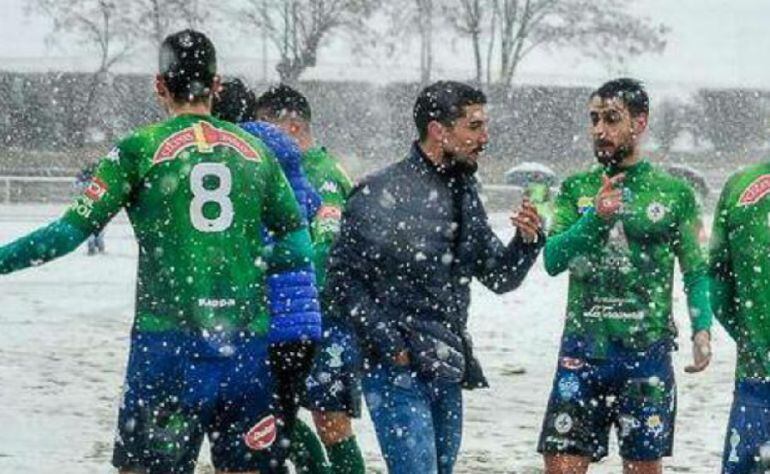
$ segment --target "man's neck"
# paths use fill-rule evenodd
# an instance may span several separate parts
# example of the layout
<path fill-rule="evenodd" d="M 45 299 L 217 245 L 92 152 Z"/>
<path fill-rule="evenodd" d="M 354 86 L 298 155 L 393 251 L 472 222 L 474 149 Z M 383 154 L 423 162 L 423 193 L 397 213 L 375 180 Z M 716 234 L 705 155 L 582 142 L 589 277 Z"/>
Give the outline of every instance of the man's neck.
<path fill-rule="evenodd" d="M 192 103 L 173 103 L 169 105 L 168 110 L 170 115 L 174 117 L 187 114 L 198 115 L 211 115 L 211 106 L 210 101 L 206 100 L 207 101 L 199 101 Z"/>
<path fill-rule="evenodd" d="M 633 167 L 641 161 L 641 155 L 638 150 L 638 148 L 635 148 L 633 153 L 625 158 L 622 162 L 618 164 L 618 169 L 627 169 Z"/>
<path fill-rule="evenodd" d="M 442 166 L 444 158 L 443 151 L 441 144 L 430 140 L 424 141 L 418 141 L 418 146 L 431 163 L 432 163 L 437 167 Z"/>
<path fill-rule="evenodd" d="M 316 145 L 311 134 L 301 134 L 295 137 L 295 138 L 301 151 L 304 153 L 311 148 L 312 148 Z"/>

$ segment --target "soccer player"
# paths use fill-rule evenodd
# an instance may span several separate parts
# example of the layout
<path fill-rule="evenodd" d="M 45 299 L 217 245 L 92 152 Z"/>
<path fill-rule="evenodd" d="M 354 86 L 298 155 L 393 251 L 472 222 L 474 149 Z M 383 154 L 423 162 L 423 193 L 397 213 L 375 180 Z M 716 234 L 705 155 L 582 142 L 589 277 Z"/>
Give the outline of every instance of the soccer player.
<path fill-rule="evenodd" d="M 357 342 L 352 328 L 329 319 L 324 328 L 324 337 L 317 352 L 311 375 L 308 379 L 306 402 L 312 411 L 317 430 L 327 450 L 334 474 L 362 474 L 364 470 L 364 460 L 352 429 L 351 417 L 359 417 L 361 401 L 359 376 L 361 360 Z M 351 181 L 337 159 L 324 148 L 315 144 L 311 124 L 312 115 L 310 104 L 306 97 L 296 90 L 286 85 L 279 85 L 269 89 L 258 98 L 256 104 L 257 115 L 262 120 L 274 123 L 296 139 L 303 153 L 302 170 L 321 199 L 321 206 L 313 216 L 309 216 L 315 257 L 315 267 L 319 289 L 324 286 L 329 251 L 339 232 L 342 211 L 352 187 Z"/>
<path fill-rule="evenodd" d="M 90 186 L 57 222 L 0 248 L 0 273 L 6 273 L 66 254 L 103 226 L 122 208 L 126 209 L 138 242 L 139 254 L 135 319 L 132 332 L 124 398 L 120 409 L 113 463 L 123 474 L 192 474 L 204 434 L 209 436 L 212 459 L 217 472 L 240 473 L 273 472 L 282 468 L 281 450 L 276 449 L 278 432 L 272 403 L 275 389 L 268 361 L 268 334 L 280 330 L 285 311 L 268 314 L 265 293 L 282 290 L 286 277 L 307 266 L 313 256 L 309 235 L 290 187 L 274 157 L 261 142 L 232 124 L 210 117 L 211 97 L 219 84 L 214 46 L 204 34 L 188 29 L 168 36 L 161 45 L 155 92 L 172 118 L 140 129 L 121 141 L 100 163 Z M 304 331 L 309 339 L 320 336 L 320 313 L 305 312 Z M 266 228 L 274 242 L 268 254 L 262 239 Z"/>
<path fill-rule="evenodd" d="M 723 458 L 723 473 L 731 474 L 765 472 L 770 466 L 770 335 L 770 327 L 766 319 L 770 309 L 770 233 L 768 227 L 770 223 L 770 163 L 762 163 L 740 171 L 729 178 L 722 192 L 715 212 L 710 252 L 711 302 L 714 314 L 737 344 L 737 361 L 734 399 L 727 429 Z"/>
<path fill-rule="evenodd" d="M 544 251 L 545 268 L 551 276 L 569 270 L 569 288 L 567 314 L 556 373 L 538 447 L 543 454 L 547 473 L 586 473 L 590 462 L 606 457 L 609 429 L 616 425 L 625 473 L 661 473 L 661 458 L 672 454 L 675 411 L 675 384 L 670 352 L 675 349 L 676 329 L 672 320 L 671 305 L 674 262 L 677 258 L 682 269 L 692 328 L 694 363 L 686 369 L 689 373 L 704 370 L 710 361 L 710 329 L 712 314 L 708 300 L 707 265 L 698 241 L 701 220 L 695 194 L 685 182 L 670 175 L 643 159 L 639 144 L 648 122 L 649 98 L 640 81 L 624 78 L 607 82 L 591 94 L 589 103 L 590 131 L 599 165 L 586 172 L 577 173 L 566 179 L 556 200 L 554 223 Z"/>

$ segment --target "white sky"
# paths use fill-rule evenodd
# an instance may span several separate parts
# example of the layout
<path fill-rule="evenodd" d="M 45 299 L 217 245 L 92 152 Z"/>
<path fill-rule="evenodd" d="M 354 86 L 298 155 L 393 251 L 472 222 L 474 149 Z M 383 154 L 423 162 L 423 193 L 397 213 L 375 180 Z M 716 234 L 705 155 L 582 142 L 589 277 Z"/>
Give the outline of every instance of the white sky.
<path fill-rule="evenodd" d="M 637 0 L 633 7 L 639 14 L 670 27 L 667 47 L 663 55 L 651 55 L 633 59 L 621 69 L 610 69 L 599 61 L 587 60 L 571 52 L 535 52 L 523 63 L 517 81 L 527 83 L 570 84 L 594 85 L 598 81 L 620 74 L 628 74 L 642 79 L 657 89 L 674 90 L 708 86 L 743 86 L 766 88 L 770 85 L 770 35 L 767 30 L 770 19 L 770 0 Z M 48 45 L 45 39 L 51 28 L 51 21 L 45 18 L 25 16 L 24 5 L 31 0 L 0 0 L 0 68 L 8 70 L 80 69 L 92 67 L 88 52 L 67 39 Z M 409 53 L 396 58 L 379 57 L 355 60 L 344 43 L 340 40 L 325 46 L 319 56 L 318 66 L 303 77 L 307 78 L 385 82 L 392 80 L 413 80 L 419 77 L 419 60 L 416 40 Z M 261 48 L 257 37 L 249 39 L 238 33 L 213 31 L 212 35 L 220 51 L 222 72 L 245 74 L 257 78 L 262 76 Z M 464 41 L 443 41 L 439 37 L 436 48 L 436 77 L 468 78 L 472 76 L 472 57 Z M 135 54 L 131 62 L 118 69 L 151 72 L 155 65 L 154 54 L 150 50 Z M 272 61 L 268 70 L 273 74 Z"/>

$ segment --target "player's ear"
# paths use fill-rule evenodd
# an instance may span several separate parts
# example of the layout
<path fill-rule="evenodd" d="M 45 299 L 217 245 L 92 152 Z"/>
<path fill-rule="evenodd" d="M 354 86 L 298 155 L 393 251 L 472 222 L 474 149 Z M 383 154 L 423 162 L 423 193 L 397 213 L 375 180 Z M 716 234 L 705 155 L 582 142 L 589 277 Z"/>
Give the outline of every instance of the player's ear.
<path fill-rule="evenodd" d="M 156 94 L 159 98 L 163 99 L 167 99 L 169 96 L 169 92 L 165 84 L 163 77 L 159 73 L 155 78 L 155 83 L 154 85 Z"/>
<path fill-rule="evenodd" d="M 217 75 L 215 75 L 212 82 L 211 90 L 212 96 L 217 96 L 221 93 L 222 89 L 222 85 L 221 76 Z"/>
<path fill-rule="evenodd" d="M 640 113 L 636 117 L 632 117 L 633 126 L 633 130 L 636 135 L 640 135 L 646 130 L 648 123 L 648 114 Z"/>

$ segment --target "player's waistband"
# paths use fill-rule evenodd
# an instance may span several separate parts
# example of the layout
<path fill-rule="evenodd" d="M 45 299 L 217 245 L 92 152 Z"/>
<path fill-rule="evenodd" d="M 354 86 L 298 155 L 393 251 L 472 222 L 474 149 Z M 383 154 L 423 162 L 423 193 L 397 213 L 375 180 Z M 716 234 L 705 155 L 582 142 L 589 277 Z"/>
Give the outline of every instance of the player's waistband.
<path fill-rule="evenodd" d="M 243 330 L 233 331 L 218 331 L 208 330 L 186 331 L 182 330 L 164 331 L 143 331 L 133 330 L 131 336 L 131 344 L 132 350 L 150 351 L 161 354 L 185 356 L 196 358 L 227 358 L 236 356 L 246 351 L 250 353 L 265 351 L 269 344 L 265 335 Z"/>
<path fill-rule="evenodd" d="M 671 338 L 664 338 L 643 348 L 629 347 L 621 341 L 609 339 L 600 346 L 589 337 L 571 335 L 562 337 L 560 353 L 560 357 L 570 357 L 584 359 L 610 360 L 648 358 L 663 358 L 676 349 L 676 343 Z"/>
<path fill-rule="evenodd" d="M 735 394 L 736 398 L 740 398 L 742 403 L 753 403 L 765 406 L 770 405 L 770 381 L 751 379 L 736 380 L 735 387 Z"/>

